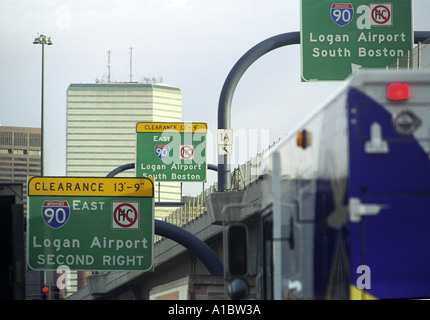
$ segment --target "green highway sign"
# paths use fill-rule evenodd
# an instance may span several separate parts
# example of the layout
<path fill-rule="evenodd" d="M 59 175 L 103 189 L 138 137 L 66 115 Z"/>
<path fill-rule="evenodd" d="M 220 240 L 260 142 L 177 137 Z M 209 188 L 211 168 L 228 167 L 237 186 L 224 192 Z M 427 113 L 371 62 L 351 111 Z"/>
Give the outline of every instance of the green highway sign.
<path fill-rule="evenodd" d="M 154 209 L 154 194 L 153 179 L 147 178 L 92 178 L 70 177 L 29 177 L 28 182 L 27 251 L 27 263 L 29 268 L 33 270 L 56 270 L 60 267 L 66 266 L 71 270 L 131 270 L 152 271 L 154 223 L 153 217 Z"/>
<path fill-rule="evenodd" d="M 335 80 L 343 80 L 360 68 L 384 68 L 400 58 L 407 57 L 413 43 L 412 16 L 412 7 L 411 0 L 374 1 L 362 0 L 348 2 L 331 0 L 301 0 L 301 63 L 302 69 L 301 73 L 302 81 Z"/>
<path fill-rule="evenodd" d="M 202 182 L 206 181 L 206 173 L 207 169 L 206 156 L 206 143 L 207 123 L 161 122 L 141 122 L 136 124 L 136 173 L 137 177 L 152 177 L 156 182 L 160 181 L 194 182 Z"/>

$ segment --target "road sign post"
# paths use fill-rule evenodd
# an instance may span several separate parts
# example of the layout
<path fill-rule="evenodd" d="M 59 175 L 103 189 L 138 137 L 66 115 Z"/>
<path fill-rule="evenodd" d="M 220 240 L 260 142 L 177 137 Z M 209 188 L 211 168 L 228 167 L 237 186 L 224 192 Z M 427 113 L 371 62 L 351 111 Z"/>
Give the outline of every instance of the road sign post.
<path fill-rule="evenodd" d="M 301 47 L 302 81 L 335 80 L 343 80 L 359 68 L 384 68 L 400 58 L 406 57 L 411 49 L 413 42 L 412 17 L 412 7 L 411 0 L 372 1 L 366 0 L 340 2 L 333 0 L 316 1 L 312 0 L 301 0 Z"/>
<path fill-rule="evenodd" d="M 152 260 L 154 225 L 153 215 L 154 207 L 153 199 L 154 195 L 153 180 L 149 178 L 89 178 L 67 177 L 29 177 L 28 183 L 29 207 L 28 219 L 27 242 L 28 253 L 26 262 L 31 270 L 56 270 L 61 266 L 66 266 L 72 270 L 133 270 L 152 271 Z"/>
<path fill-rule="evenodd" d="M 136 173 L 137 177 L 152 177 L 157 182 L 161 181 L 180 182 L 202 182 L 206 181 L 206 173 L 207 169 L 206 156 L 206 143 L 207 123 L 148 122 L 137 123 L 136 130 L 137 135 L 136 144 Z"/>

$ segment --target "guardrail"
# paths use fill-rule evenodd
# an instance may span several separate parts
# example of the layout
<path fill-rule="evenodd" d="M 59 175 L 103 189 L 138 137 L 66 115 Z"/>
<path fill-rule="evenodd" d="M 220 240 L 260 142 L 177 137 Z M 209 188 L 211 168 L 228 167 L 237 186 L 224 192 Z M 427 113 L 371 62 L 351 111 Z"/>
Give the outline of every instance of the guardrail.
<path fill-rule="evenodd" d="M 197 219 L 201 216 L 207 213 L 206 203 L 206 199 L 212 192 L 218 192 L 217 182 L 192 199 L 166 216 L 163 220 L 172 224 L 183 227 Z M 243 164 L 236 167 L 233 170 L 231 185 L 233 191 L 238 191 L 242 190 L 252 183 L 257 180 L 260 173 L 260 165 L 265 153 L 269 151 L 276 143 L 276 142 L 247 161 Z M 163 238 L 159 236 L 155 236 L 154 242 L 156 243 Z"/>
<path fill-rule="evenodd" d="M 418 42 L 416 47 L 405 57 L 397 59 L 394 63 L 387 67 L 389 69 L 405 69 L 430 70 L 430 37 L 428 39 L 422 42 Z"/>
<path fill-rule="evenodd" d="M 209 194 L 216 191 L 216 183 L 195 197 L 188 201 L 182 206 L 176 209 L 170 214 L 162 220 L 181 227 L 184 227 L 188 224 L 193 221 L 207 212 L 206 205 L 205 206 L 206 200 Z M 160 241 L 163 237 L 155 235 L 154 243 Z"/>

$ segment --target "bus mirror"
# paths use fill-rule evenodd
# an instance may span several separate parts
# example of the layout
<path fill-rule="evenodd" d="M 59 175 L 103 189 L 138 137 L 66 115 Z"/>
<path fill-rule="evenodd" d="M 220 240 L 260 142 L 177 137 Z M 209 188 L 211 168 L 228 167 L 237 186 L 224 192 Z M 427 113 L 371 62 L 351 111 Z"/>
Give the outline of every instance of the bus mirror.
<path fill-rule="evenodd" d="M 247 227 L 245 224 L 236 222 L 234 223 L 230 223 L 226 228 L 226 258 L 227 274 L 234 276 L 243 276 L 247 274 Z"/>

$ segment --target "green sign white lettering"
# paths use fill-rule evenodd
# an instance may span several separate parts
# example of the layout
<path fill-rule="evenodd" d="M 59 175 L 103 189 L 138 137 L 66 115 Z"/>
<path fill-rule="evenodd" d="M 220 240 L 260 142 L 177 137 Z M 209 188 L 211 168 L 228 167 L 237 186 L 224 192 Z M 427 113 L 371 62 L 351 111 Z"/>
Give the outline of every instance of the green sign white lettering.
<path fill-rule="evenodd" d="M 207 169 L 206 158 L 206 143 L 207 123 L 148 122 L 137 123 L 136 130 L 137 135 L 136 144 L 136 175 L 139 177 L 152 177 L 157 182 L 161 181 L 180 182 L 202 182 L 206 181 L 206 173 Z"/>
<path fill-rule="evenodd" d="M 28 181 L 29 207 L 27 237 L 28 267 L 33 270 L 56 270 L 60 267 L 66 267 L 72 270 L 131 270 L 152 271 L 153 254 L 153 200 L 154 192 L 152 179 L 144 178 L 91 178 L 69 177 L 30 177 Z"/>
<path fill-rule="evenodd" d="M 393 63 L 396 59 L 406 57 L 411 49 L 413 41 L 411 0 L 393 0 L 389 2 L 363 0 L 350 2 L 301 0 L 301 47 L 302 81 L 335 80 L 343 80 L 359 68 L 383 68 Z"/>

